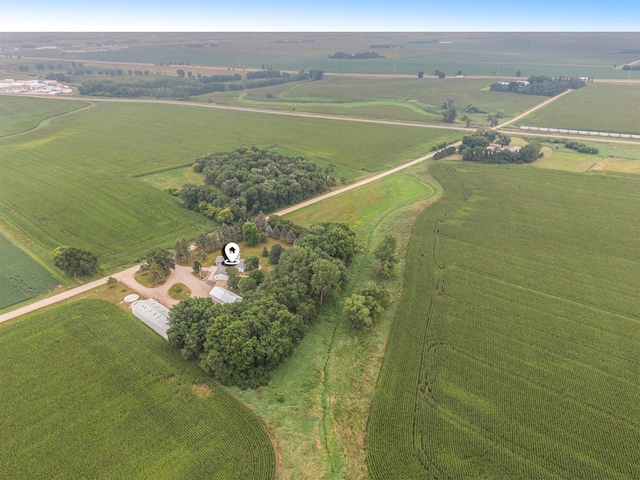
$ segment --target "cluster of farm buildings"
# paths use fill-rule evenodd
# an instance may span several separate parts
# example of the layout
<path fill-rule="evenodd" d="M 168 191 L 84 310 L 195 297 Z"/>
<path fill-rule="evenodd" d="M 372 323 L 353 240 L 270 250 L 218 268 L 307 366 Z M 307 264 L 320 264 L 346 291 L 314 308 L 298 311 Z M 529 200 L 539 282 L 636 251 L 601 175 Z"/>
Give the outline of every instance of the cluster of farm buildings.
<path fill-rule="evenodd" d="M 133 315 L 158 334 L 167 340 L 167 331 L 169 327 L 169 316 L 170 310 L 153 298 L 142 300 L 135 300 L 131 305 L 131 310 Z M 214 286 L 208 296 L 215 302 L 221 304 L 240 302 L 244 299 L 240 296 L 218 284 L 226 285 L 228 278 L 226 267 L 223 263 L 224 258 L 221 256 L 216 257 L 216 267 L 210 270 L 204 281 Z M 240 259 L 239 263 L 235 266 L 241 274 L 245 272 L 244 260 Z"/>
<path fill-rule="evenodd" d="M 73 89 L 54 80 L 23 80 L 5 79 L 0 81 L 0 93 L 20 94 L 23 93 L 30 94 L 53 95 L 73 93 Z"/>

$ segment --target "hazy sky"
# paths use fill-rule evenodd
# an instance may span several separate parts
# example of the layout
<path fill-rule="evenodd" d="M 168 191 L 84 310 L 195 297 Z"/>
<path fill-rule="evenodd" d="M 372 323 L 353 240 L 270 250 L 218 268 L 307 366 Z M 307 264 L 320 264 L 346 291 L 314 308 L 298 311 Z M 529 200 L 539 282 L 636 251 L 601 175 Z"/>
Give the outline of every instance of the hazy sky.
<path fill-rule="evenodd" d="M 640 2 L 636 0 L 540 0 L 536 1 L 498 0 L 481 2 L 470 0 L 403 0 L 391 1 L 333 0 L 317 1 L 312 4 L 299 0 L 239 0 L 234 1 L 172 0 L 106 0 L 99 2 L 72 0 L 29 0 L 25 1 L 9 1 L 0 8 L 0 31 L 10 32 L 55 31 L 638 31 L 640 24 Z"/>

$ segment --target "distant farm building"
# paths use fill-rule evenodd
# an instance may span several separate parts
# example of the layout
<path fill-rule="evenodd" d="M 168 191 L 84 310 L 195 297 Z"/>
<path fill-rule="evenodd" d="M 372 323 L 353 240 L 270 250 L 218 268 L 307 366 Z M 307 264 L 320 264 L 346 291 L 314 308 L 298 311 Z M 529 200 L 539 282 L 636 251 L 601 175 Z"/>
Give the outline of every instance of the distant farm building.
<path fill-rule="evenodd" d="M 224 288 L 219 286 L 215 286 L 210 292 L 210 296 L 214 302 L 222 304 L 240 302 L 244 301 L 242 297 Z"/>
<path fill-rule="evenodd" d="M 154 331 L 165 339 L 167 339 L 167 331 L 169 327 L 169 316 L 170 310 L 162 305 L 154 299 L 148 299 L 144 300 L 139 300 L 132 303 L 131 307 L 133 315 Z"/>

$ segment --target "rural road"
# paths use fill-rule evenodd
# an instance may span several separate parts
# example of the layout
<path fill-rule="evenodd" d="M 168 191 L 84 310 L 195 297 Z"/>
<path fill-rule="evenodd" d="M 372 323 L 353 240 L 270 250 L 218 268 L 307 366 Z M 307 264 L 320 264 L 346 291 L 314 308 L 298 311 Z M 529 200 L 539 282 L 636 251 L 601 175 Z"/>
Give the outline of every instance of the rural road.
<path fill-rule="evenodd" d="M 168 296 L 167 289 L 175 283 L 183 283 L 189 287 L 193 296 L 207 296 L 210 289 L 208 285 L 192 276 L 190 267 L 177 266 L 163 286 L 155 288 L 142 287 L 133 277 L 140 266 L 135 266 L 123 271 L 110 275 L 142 295 L 155 298 L 167 305 L 178 303 Z M 360 119 L 345 117 L 272 110 L 204 104 L 189 102 L 146 100 L 80 98 L 74 97 L 55 97 L 59 99 L 116 102 L 138 102 L 171 104 L 254 112 L 260 113 L 284 115 L 392 125 L 397 125 L 467 131 L 476 131 L 473 128 L 438 126 L 401 122 Z M 379 180 L 387 176 L 410 167 L 432 157 L 436 152 L 431 153 L 357 182 L 347 186 L 313 198 L 273 213 L 281 216 Z M 105 284 L 108 276 L 99 280 L 83 285 L 4 314 L 0 315 L 0 323 L 7 321 L 68 299 L 79 294 L 89 291 Z M 512 123 L 545 106 L 571 91 L 569 90 L 551 98 L 520 115 L 493 128 L 497 130 Z M 595 141 L 614 143 L 640 144 L 637 142 L 627 142 L 620 140 L 611 140 L 599 139 Z M 526 134 L 534 136 L 560 137 L 558 135 Z M 459 145 L 461 141 L 452 145 Z"/>
<path fill-rule="evenodd" d="M 106 284 L 108 277 L 106 277 L 71 289 L 39 301 L 4 314 L 0 315 L 0 323 L 7 321 L 12 319 L 35 311 L 45 307 L 50 306 L 73 297 L 80 294 L 97 288 Z M 140 266 L 135 266 L 123 271 L 111 275 L 109 276 L 119 280 L 130 275 L 133 276 Z"/>
<path fill-rule="evenodd" d="M 181 283 L 190 288 L 192 296 L 207 297 L 212 287 L 191 274 L 193 268 L 177 265 L 163 285 L 153 288 L 143 286 L 135 280 L 135 274 L 141 266 L 137 265 L 127 269 L 84 285 L 79 286 L 10 312 L 0 315 L 0 323 L 13 319 L 71 298 L 82 293 L 93 290 L 105 285 L 109 277 L 113 277 L 142 296 L 149 298 L 154 298 L 166 306 L 173 306 L 179 302 L 168 295 L 169 288 L 176 283 Z"/>

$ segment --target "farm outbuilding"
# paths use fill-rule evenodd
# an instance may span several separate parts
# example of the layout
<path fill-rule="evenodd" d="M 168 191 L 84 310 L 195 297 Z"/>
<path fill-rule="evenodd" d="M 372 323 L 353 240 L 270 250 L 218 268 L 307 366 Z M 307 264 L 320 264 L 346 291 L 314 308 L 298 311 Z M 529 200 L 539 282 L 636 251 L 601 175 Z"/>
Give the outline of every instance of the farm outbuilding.
<path fill-rule="evenodd" d="M 170 310 L 153 299 L 148 299 L 144 300 L 139 300 L 132 303 L 131 307 L 133 315 L 140 320 L 150 328 L 164 338 L 167 339 L 167 331 L 169 327 L 169 316 Z"/>
<path fill-rule="evenodd" d="M 242 302 L 244 298 L 222 287 L 214 286 L 210 293 L 210 297 L 216 302 L 222 304 L 238 302 Z"/>

